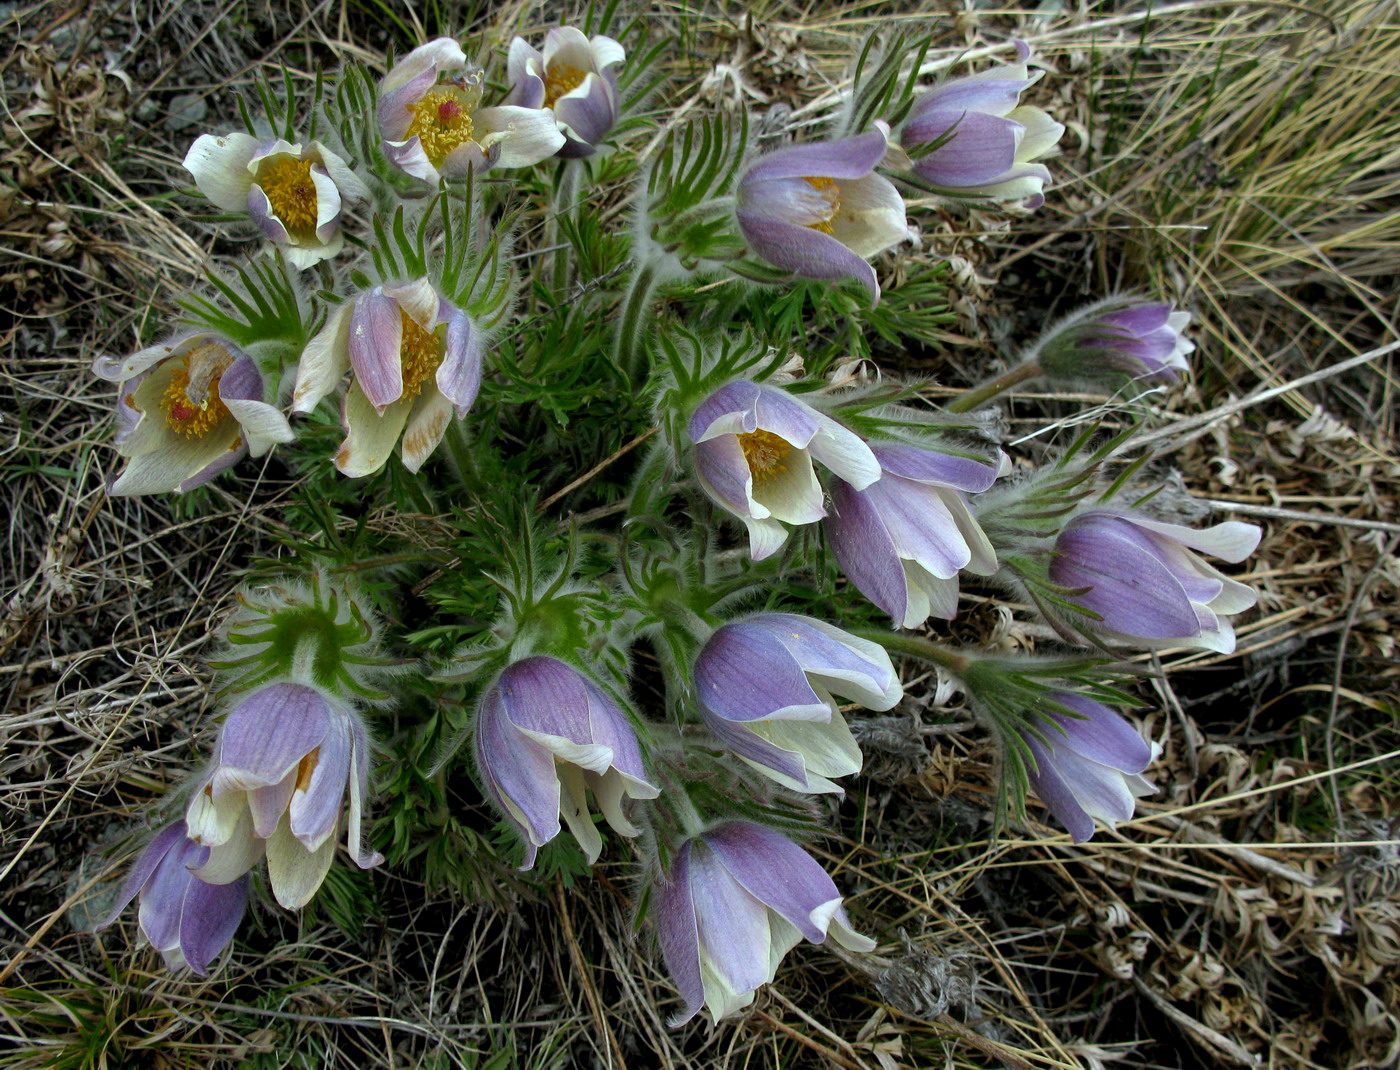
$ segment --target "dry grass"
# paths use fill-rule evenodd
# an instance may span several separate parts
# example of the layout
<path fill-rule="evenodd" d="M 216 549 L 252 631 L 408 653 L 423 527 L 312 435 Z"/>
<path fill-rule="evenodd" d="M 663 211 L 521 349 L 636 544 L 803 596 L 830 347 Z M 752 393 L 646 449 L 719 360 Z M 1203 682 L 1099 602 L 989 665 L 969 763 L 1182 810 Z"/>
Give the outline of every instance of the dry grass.
<path fill-rule="evenodd" d="M 913 679 L 902 715 L 861 726 L 871 770 L 837 813 L 842 833 L 825 850 L 859 925 L 882 939 L 881 956 L 858 961 L 803 947 L 750 1015 L 718 1028 L 666 1029 L 672 991 L 646 941 L 634 935 L 630 868 L 614 859 L 587 885 L 512 886 L 488 904 L 427 892 L 411 869 L 377 874 L 363 927 L 262 909 L 246 926 L 225 974 L 203 983 L 168 976 L 128 923 L 97 939 L 80 930 L 100 910 L 100 851 L 196 763 L 211 739 L 204 653 L 242 564 L 273 546 L 288 485 L 277 470 L 189 502 L 106 498 L 109 387 L 87 374 L 94 355 L 133 349 L 139 329 L 195 278 L 213 237 L 171 190 L 190 129 L 165 128 L 175 97 L 205 99 L 215 129 L 234 117 L 233 96 L 281 46 L 320 56 L 371 55 L 389 41 L 387 7 L 44 4 L 0 16 L 16 47 L 3 64 L 0 230 L 11 254 L 1 268 L 0 491 L 7 517 L 0 617 L 0 947 L 0 1059 L 6 1066 L 857 1067 L 1387 1067 L 1400 1065 L 1400 850 L 1396 833 L 1396 457 L 1391 355 L 1238 407 L 1228 404 L 1394 342 L 1400 238 L 1400 22 L 1393 2 L 1304 3 L 1160 4 L 1151 19 L 1088 5 L 1052 19 L 970 7 L 940 21 L 931 67 L 1022 32 L 1057 71 L 1039 89 L 1072 129 L 1047 208 L 1026 220 L 924 215 L 927 253 L 955 258 L 969 347 L 940 358 L 949 383 L 984 374 L 1001 341 L 1105 288 L 1136 284 L 1173 293 L 1202 313 L 1198 371 L 1158 422 L 1191 421 L 1160 439 L 1156 471 L 1189 495 L 1261 520 L 1268 532 L 1248 578 L 1264 592 L 1233 656 L 1171 651 L 1152 659 L 1152 735 L 1166 741 L 1158 794 L 1132 823 L 1079 847 L 1039 825 L 987 839 L 993 757 L 978 736 L 933 730 L 923 712 L 958 717 L 935 678 Z M 885 15 L 875 10 L 764 5 L 748 20 L 705 18 L 700 39 L 730 71 L 678 87 L 677 101 L 785 101 L 816 117 L 830 106 L 853 40 Z M 972 599 L 964 627 L 987 641 L 1034 648 L 1044 631 Z M 1029 431 L 1046 423 L 1047 402 L 1025 395 L 1009 414 Z M 494 15 L 497 30 L 549 23 L 542 12 L 513 6 Z"/>

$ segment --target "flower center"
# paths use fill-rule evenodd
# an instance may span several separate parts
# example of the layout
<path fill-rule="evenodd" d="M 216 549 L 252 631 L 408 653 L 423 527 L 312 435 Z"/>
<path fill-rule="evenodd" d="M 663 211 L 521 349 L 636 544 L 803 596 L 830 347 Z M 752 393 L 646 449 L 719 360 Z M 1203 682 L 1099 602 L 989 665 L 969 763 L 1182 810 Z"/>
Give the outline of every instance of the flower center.
<path fill-rule="evenodd" d="M 834 179 L 827 177 L 820 177 L 804 176 L 804 180 L 816 190 L 828 203 L 830 207 L 829 212 L 825 219 L 808 225 L 810 229 L 814 229 L 829 235 L 833 233 L 832 221 L 838 215 L 841 206 L 840 189 Z"/>
<path fill-rule="evenodd" d="M 317 220 L 317 192 L 310 173 L 314 160 L 279 157 L 260 166 L 257 182 L 268 199 L 272 212 L 292 234 L 307 234 L 313 231 Z"/>
<path fill-rule="evenodd" d="M 553 108 L 557 100 L 581 85 L 586 78 L 589 72 L 563 63 L 556 62 L 548 66 L 545 77 L 545 89 L 544 108 Z"/>
<path fill-rule="evenodd" d="M 223 346 L 207 340 L 192 349 L 185 359 L 185 365 L 174 372 L 160 402 L 168 427 L 174 431 L 192 438 L 203 438 L 229 414 L 229 410 L 219 396 L 218 389 L 223 374 L 233 362 L 233 358 Z"/>
<path fill-rule="evenodd" d="M 416 398 L 421 391 L 423 384 L 436 370 L 443 358 L 444 346 L 436 334 L 425 329 L 414 320 L 401 307 L 402 337 L 400 355 L 401 353 L 403 391 L 400 400 Z"/>
<path fill-rule="evenodd" d="M 408 129 L 407 137 L 417 136 L 424 153 L 435 167 L 441 166 L 448 155 L 457 147 L 473 140 L 472 103 L 461 89 L 450 86 L 441 86 L 428 92 L 408 109 L 414 116 Z"/>
<path fill-rule="evenodd" d="M 319 746 L 314 748 L 299 761 L 296 779 L 293 791 L 307 792 L 314 772 L 319 762 Z"/>
<path fill-rule="evenodd" d="M 781 462 L 794 450 L 792 444 L 774 433 L 761 429 L 751 433 L 738 433 L 737 438 L 754 480 L 760 482 L 774 478 L 787 471 L 787 466 Z"/>

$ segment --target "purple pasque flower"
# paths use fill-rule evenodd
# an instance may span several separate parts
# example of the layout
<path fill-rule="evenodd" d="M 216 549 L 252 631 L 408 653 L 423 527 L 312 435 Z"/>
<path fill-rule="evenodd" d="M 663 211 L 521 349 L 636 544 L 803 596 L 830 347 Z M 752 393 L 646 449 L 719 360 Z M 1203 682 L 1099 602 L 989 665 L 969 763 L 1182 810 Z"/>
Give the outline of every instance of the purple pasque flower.
<path fill-rule="evenodd" d="M 1090 634 L 1150 648 L 1173 646 L 1199 647 L 1227 654 L 1235 649 L 1235 634 L 1228 616 L 1252 607 L 1258 599 L 1255 590 L 1224 575 L 1192 551 L 1200 551 L 1234 564 L 1244 560 L 1257 547 L 1262 531 L 1257 525 L 1229 521 L 1204 530 L 1158 522 L 1125 509 L 1090 509 L 1071 518 L 1055 540 L 1048 576 L 1053 583 L 1073 591 L 1071 599 L 1099 617 L 1091 622 L 1074 619 L 1073 626 Z"/>
<path fill-rule="evenodd" d="M 531 165 L 553 155 L 565 142 L 550 111 L 513 104 L 481 108 L 483 72 L 470 64 L 458 43 L 450 38 L 437 38 L 411 51 L 392 68 L 381 83 L 377 117 L 385 154 L 396 167 L 436 186 L 443 177 L 460 177 L 495 166 L 516 167 Z"/>
<path fill-rule="evenodd" d="M 891 182 L 873 171 L 886 154 L 888 129 L 881 123 L 875 131 L 831 142 L 810 143 L 778 149 L 750 165 L 738 182 L 736 219 L 752 251 L 768 262 L 802 277 L 829 280 L 855 278 L 879 301 L 879 286 L 869 258 L 905 239 L 907 232 L 904 201 Z"/>
<path fill-rule="evenodd" d="M 1081 717 L 1052 712 L 1041 714 L 1047 720 L 1042 729 L 1043 741 L 1028 733 L 1024 737 L 1036 764 L 1028 777 L 1038 797 L 1065 826 L 1076 844 L 1092 838 L 1095 818 L 1111 826 L 1133 818 L 1136 798 L 1154 793 L 1157 788 L 1141 775 L 1162 751 L 1158 743 L 1149 743 L 1121 716 L 1101 703 L 1070 692 L 1049 692 L 1046 699 L 1069 708 Z"/>
<path fill-rule="evenodd" d="M 783 956 L 802 939 L 822 945 L 828 936 L 850 951 L 870 952 L 876 942 L 852 930 L 833 880 L 802 848 L 778 832 L 750 821 L 734 820 L 718 824 L 681 845 L 664 882 L 657 883 L 653 911 L 664 959 L 685 1003 L 683 1009 L 671 1019 L 671 1026 L 681 1026 L 705 1007 L 715 1023 L 752 1003 L 756 989 L 772 981 Z"/>
<path fill-rule="evenodd" d="M 557 155 L 574 158 L 593 155 L 597 146 L 619 119 L 619 102 L 616 67 L 625 60 L 625 51 L 618 41 L 599 34 L 590 39 L 573 27 L 558 27 L 547 32 L 541 53 L 520 37 L 512 39 L 508 56 L 509 103 L 527 108 L 551 110 L 566 140 Z"/>
<path fill-rule="evenodd" d="M 601 853 L 602 839 L 589 815 L 585 792 L 591 790 L 600 811 L 615 832 L 629 838 L 639 834 L 623 813 L 623 798 L 654 799 L 660 791 L 646 779 L 640 747 L 629 719 L 615 701 L 577 669 L 550 656 L 531 656 L 508 665 L 481 700 L 475 722 L 476 757 L 486 792 L 526 839 L 522 870 L 532 868 L 539 848 L 559 834 L 561 813 L 592 865 Z"/>
<path fill-rule="evenodd" d="M 426 278 L 403 283 L 378 285 L 340 306 L 304 350 L 298 368 L 292 411 L 309 412 L 337 385 L 347 369 L 355 373 L 341 408 L 346 437 L 335 457 L 336 467 L 347 476 L 364 476 L 380 470 L 398 442 L 405 467 L 415 473 L 438 446 L 453 415 L 464 417 L 477 396 L 482 378 L 484 337 L 470 316 L 439 293 Z"/>
<path fill-rule="evenodd" d="M 249 880 L 245 873 L 225 884 L 212 884 L 200 880 L 192 871 L 204 866 L 211 851 L 189 840 L 184 821 L 176 821 L 160 830 L 137 857 L 120 888 L 113 908 L 97 928 L 102 929 L 112 924 L 134 897 L 139 899 L 138 922 L 143 935 L 161 954 L 169 970 L 188 968 L 201 977 L 207 976 L 209 963 L 229 944 L 243 917 L 247 904 Z"/>
<path fill-rule="evenodd" d="M 116 449 L 130 463 L 108 490 L 116 496 L 190 490 L 209 481 L 247 455 L 262 456 L 276 444 L 292 441 L 293 433 L 284 415 L 267 400 L 264 379 L 254 359 L 227 339 L 208 331 L 181 334 L 120 360 L 103 356 L 93 363 L 94 374 L 118 384 Z"/>
<path fill-rule="evenodd" d="M 214 205 L 228 212 L 247 211 L 269 240 L 284 246 L 287 260 L 297 268 L 308 268 L 339 253 L 343 245 L 342 218 L 346 205 L 369 200 L 369 190 L 344 160 L 321 143 L 293 144 L 281 139 L 261 141 L 248 134 L 237 132 L 223 135 L 204 134 L 193 143 L 183 162 L 201 191 Z"/>
<path fill-rule="evenodd" d="M 892 442 L 871 448 L 883 471 L 880 479 L 861 491 L 838 479 L 831 482 L 832 511 L 824 523 L 828 540 L 844 573 L 869 600 L 890 614 L 898 627 L 915 628 L 931 615 L 949 621 L 956 615 L 959 570 L 990 576 L 998 570 L 994 549 L 973 515 L 965 494 L 986 491 L 996 479 L 999 466 L 984 459 L 946 454 Z"/>
<path fill-rule="evenodd" d="M 813 793 L 840 793 L 842 789 L 829 779 L 860 771 L 862 755 L 832 697 L 833 692 L 879 712 L 893 707 L 904 693 L 886 650 L 816 619 L 786 613 L 761 613 L 723 625 L 714 632 L 697 657 L 694 668 L 696 695 L 704 723 L 727 748 L 772 780 L 792 790 Z"/>
<path fill-rule="evenodd" d="M 857 489 L 864 489 L 880 477 L 880 466 L 866 444 L 854 433 L 782 389 L 745 380 L 734 380 L 719 388 L 701 403 L 688 423 L 688 434 L 695 446 L 696 473 L 702 487 L 717 503 L 746 523 L 754 561 L 773 555 L 788 538 L 784 523 L 808 524 L 825 516 L 824 495 L 811 465 L 814 458 Z"/>
<path fill-rule="evenodd" d="M 1138 301 L 1130 298 L 1115 298 L 1089 307 L 1054 329 L 1040 348 L 1038 363 L 1048 375 L 1064 378 L 1127 377 L 1160 383 L 1173 383 L 1188 366 L 1186 358 L 1196 347 L 1183 333 L 1193 318 L 1190 312 L 1175 310 L 1171 303 Z"/>
<path fill-rule="evenodd" d="M 1044 164 L 1032 162 L 1052 151 L 1066 128 L 1037 107 L 1019 106 L 1020 94 L 1043 75 L 1042 70 L 1031 74 L 1026 63 L 1031 52 L 1024 42 L 1017 42 L 1019 62 L 948 81 L 918 98 L 900 132 L 902 148 L 911 151 L 945 137 L 943 143 L 908 165 L 922 182 L 950 191 L 998 201 L 1022 200 L 1029 209 L 1043 204 L 1042 189 L 1051 176 Z"/>
<path fill-rule="evenodd" d="M 195 875 L 210 883 L 226 883 L 246 872 L 265 852 L 270 884 L 277 902 L 290 910 L 306 905 L 323 881 L 335 854 L 335 839 L 348 792 L 350 814 L 346 823 L 348 852 L 362 870 L 382 863 L 380 854 L 363 849 L 361 823 L 368 786 L 369 746 L 366 728 L 356 712 L 314 687 L 287 681 L 262 687 L 243 698 L 229 713 L 220 730 L 212 762 L 187 806 L 186 819 L 190 839 L 213 850 Z"/>

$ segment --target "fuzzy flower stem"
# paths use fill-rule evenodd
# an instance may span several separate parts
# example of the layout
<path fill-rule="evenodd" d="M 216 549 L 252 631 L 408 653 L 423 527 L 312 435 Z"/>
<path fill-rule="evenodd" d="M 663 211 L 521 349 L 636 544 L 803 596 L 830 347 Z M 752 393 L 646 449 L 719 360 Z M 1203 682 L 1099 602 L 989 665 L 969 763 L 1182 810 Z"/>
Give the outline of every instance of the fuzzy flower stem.
<path fill-rule="evenodd" d="M 974 659 L 955 652 L 917 636 L 887 632 L 874 629 L 851 629 L 851 634 L 878 644 L 888 651 L 921 659 L 945 669 L 954 675 L 961 677 L 974 663 Z"/>
<path fill-rule="evenodd" d="M 645 317 L 659 281 L 656 263 L 649 261 L 639 261 L 631 274 L 630 283 L 623 302 L 618 331 L 617 364 L 635 386 L 644 386 L 648 371 L 643 358 L 643 338 Z"/>
<path fill-rule="evenodd" d="M 560 162 L 557 188 L 555 192 L 553 210 L 548 220 L 545 248 L 554 247 L 552 255 L 552 281 L 554 294 L 558 300 L 565 300 L 569 279 L 572 247 L 559 225 L 561 220 L 572 222 L 577 213 L 583 171 L 586 166 L 582 159 L 565 159 Z"/>
<path fill-rule="evenodd" d="M 1043 371 L 1036 361 L 1027 361 L 985 384 L 966 393 L 945 407 L 948 413 L 966 413 L 978 408 L 1003 392 L 1026 381 L 1039 376 Z"/>

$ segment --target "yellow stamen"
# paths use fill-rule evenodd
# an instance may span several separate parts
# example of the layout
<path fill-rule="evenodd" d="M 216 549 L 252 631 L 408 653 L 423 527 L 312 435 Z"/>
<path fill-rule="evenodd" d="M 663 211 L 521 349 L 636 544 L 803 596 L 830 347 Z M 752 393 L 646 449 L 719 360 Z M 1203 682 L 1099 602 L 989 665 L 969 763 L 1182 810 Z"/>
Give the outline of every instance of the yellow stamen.
<path fill-rule="evenodd" d="M 425 94 L 407 109 L 414 115 L 407 132 L 407 137 L 417 136 L 424 152 L 434 167 L 440 166 L 455 148 L 473 140 L 472 101 L 463 90 L 450 86 L 441 86 Z"/>
<path fill-rule="evenodd" d="M 402 335 L 401 350 L 403 393 L 400 399 L 412 399 L 420 393 L 424 382 L 433 374 L 441 363 L 444 355 L 444 340 L 435 332 L 428 332 L 401 309 Z"/>
<path fill-rule="evenodd" d="M 787 466 L 781 463 L 794 449 L 792 444 L 774 433 L 761 429 L 751 433 L 739 433 L 737 437 L 747 463 L 755 482 L 772 479 L 787 471 Z"/>
<path fill-rule="evenodd" d="M 183 359 L 183 366 L 175 370 L 160 402 L 168 427 L 175 432 L 194 438 L 203 438 L 230 414 L 218 391 L 222 376 L 234 359 L 223 346 L 208 340 L 193 348 Z"/>
<path fill-rule="evenodd" d="M 563 63 L 555 62 L 550 65 L 545 74 L 545 92 L 544 107 L 553 108 L 557 100 L 581 85 L 586 78 L 589 72 Z"/>
<path fill-rule="evenodd" d="M 820 193 L 828 202 L 831 210 L 825 219 L 808 225 L 810 229 L 814 229 L 829 235 L 834 233 L 832 222 L 839 213 L 841 205 L 839 185 L 832 178 L 804 176 L 804 180 Z"/>
<path fill-rule="evenodd" d="M 297 774 L 294 790 L 304 792 L 308 790 L 313 774 L 319 762 L 319 747 L 316 747 L 301 759 L 298 765 Z"/>
<path fill-rule="evenodd" d="M 313 234 L 318 216 L 317 192 L 310 173 L 314 160 L 281 157 L 264 163 L 259 169 L 257 182 L 269 200 L 272 212 L 292 235 L 303 237 Z"/>

